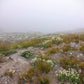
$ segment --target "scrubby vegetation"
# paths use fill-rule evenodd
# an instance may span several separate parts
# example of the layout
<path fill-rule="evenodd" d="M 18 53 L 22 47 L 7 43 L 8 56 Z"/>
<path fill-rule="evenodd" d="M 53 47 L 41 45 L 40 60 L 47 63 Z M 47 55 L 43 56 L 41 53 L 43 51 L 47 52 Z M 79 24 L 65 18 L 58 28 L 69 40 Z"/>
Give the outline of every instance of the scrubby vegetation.
<path fill-rule="evenodd" d="M 11 51 L 7 51 L 3 53 L 6 57 L 7 56 L 11 55 L 15 53 L 17 53 L 17 51 L 15 50 L 9 50 Z"/>
<path fill-rule="evenodd" d="M 29 51 L 26 51 L 22 52 L 21 56 L 25 57 L 26 58 L 33 58 L 34 56 L 35 55 L 31 52 Z"/>
<path fill-rule="evenodd" d="M 66 83 L 73 84 L 84 84 L 84 34 L 79 34 L 75 33 L 77 34 L 50 34 L 41 36 L 37 38 L 28 39 L 22 40 L 15 42 L 11 43 L 7 41 L 0 41 L 0 63 L 3 64 L 11 62 L 11 66 L 13 63 L 13 67 L 11 68 L 17 69 L 19 66 L 18 64 L 21 64 L 22 61 L 22 64 L 25 64 L 26 61 L 28 66 L 26 66 L 22 67 L 22 65 L 20 65 L 20 69 L 22 70 L 22 71 L 16 70 L 16 72 L 15 76 L 19 77 L 18 78 L 18 84 L 26 84 L 24 83 L 33 84 L 52 84 L 52 79 L 54 82 L 53 84 L 55 84 L 57 81 L 57 84 L 68 84 Z M 4 74 L 5 76 L 14 77 L 13 73 L 10 71 L 6 71 L 8 72 L 4 72 Z M 10 57 L 11 59 L 12 54 L 14 54 L 12 58 L 13 60 L 9 60 Z M 18 56 L 16 61 L 14 57 L 16 55 Z M 14 63 L 18 65 L 18 67 L 15 67 Z M 27 59 L 27 58 L 31 58 L 32 59 Z M 5 60 L 2 58 L 6 58 Z M 19 59 L 20 56 L 20 61 Z M 7 68 L 8 70 L 8 65 Z M 2 66 L 1 68 L 3 69 Z M 23 68 L 23 70 L 21 69 Z M 21 54 L 18 54 L 19 53 Z M 25 70 L 24 68 L 25 67 Z"/>
<path fill-rule="evenodd" d="M 28 81 L 26 82 L 31 82 L 37 84 L 37 83 L 40 84 L 49 84 L 50 83 L 49 78 L 47 75 L 51 70 L 54 65 L 53 61 L 51 60 L 50 59 L 50 58 L 44 56 L 40 56 L 40 57 L 32 59 L 32 61 L 31 61 L 33 66 L 31 67 L 33 68 L 31 68 L 23 74 L 20 76 L 20 78 L 19 82 L 21 82 L 22 79 L 24 82 Z"/>

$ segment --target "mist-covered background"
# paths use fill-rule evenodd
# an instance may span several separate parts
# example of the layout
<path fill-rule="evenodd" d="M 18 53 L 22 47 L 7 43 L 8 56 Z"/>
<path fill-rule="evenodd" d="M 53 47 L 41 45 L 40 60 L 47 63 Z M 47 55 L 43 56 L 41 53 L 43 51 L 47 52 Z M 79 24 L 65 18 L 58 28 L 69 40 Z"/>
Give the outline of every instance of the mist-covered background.
<path fill-rule="evenodd" d="M 32 31 L 39 32 L 50 33 L 55 32 L 68 31 L 75 30 L 84 29 L 84 0 L 0 0 L 0 32 L 25 32 Z"/>

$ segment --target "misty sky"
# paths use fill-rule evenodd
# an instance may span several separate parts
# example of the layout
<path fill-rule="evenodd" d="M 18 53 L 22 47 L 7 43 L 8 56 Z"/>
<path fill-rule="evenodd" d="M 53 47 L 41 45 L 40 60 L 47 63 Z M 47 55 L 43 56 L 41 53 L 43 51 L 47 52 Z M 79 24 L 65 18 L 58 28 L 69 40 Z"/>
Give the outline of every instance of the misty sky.
<path fill-rule="evenodd" d="M 0 0 L 0 31 L 7 32 L 17 32 L 15 31 L 22 32 L 32 31 L 49 32 L 54 32 L 65 31 L 69 30 L 68 31 L 73 29 L 74 30 L 80 28 L 84 28 L 84 0 Z"/>

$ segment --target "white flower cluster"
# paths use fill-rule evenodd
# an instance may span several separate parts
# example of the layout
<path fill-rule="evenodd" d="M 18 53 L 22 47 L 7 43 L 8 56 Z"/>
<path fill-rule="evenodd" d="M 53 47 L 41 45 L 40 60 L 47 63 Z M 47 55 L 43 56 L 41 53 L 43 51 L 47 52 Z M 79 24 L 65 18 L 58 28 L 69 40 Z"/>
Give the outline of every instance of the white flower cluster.
<path fill-rule="evenodd" d="M 75 82 L 71 84 L 78 84 L 79 80 L 80 80 L 80 76 L 81 70 L 78 71 L 78 72 L 74 69 L 72 69 L 66 70 L 62 68 L 58 71 L 56 71 L 56 75 L 58 79 L 62 79 L 61 78 L 64 80 L 68 79 L 67 80 L 70 82 L 70 83 L 74 81 Z M 66 79 L 64 79 L 62 78 L 66 78 Z"/>
<path fill-rule="evenodd" d="M 53 61 L 49 59 L 47 60 L 36 57 L 33 59 L 32 59 L 31 63 L 33 64 L 39 60 L 45 62 L 51 66 L 52 68 L 54 65 Z"/>
<path fill-rule="evenodd" d="M 62 38 L 57 36 L 58 37 L 52 37 L 52 41 L 56 42 L 55 43 L 59 42 L 59 43 L 63 42 L 63 39 Z"/>
<path fill-rule="evenodd" d="M 50 40 L 46 40 L 46 41 L 42 43 L 44 45 L 52 41 Z"/>
<path fill-rule="evenodd" d="M 57 37 L 56 40 L 58 41 L 62 41 L 64 40 L 60 37 Z"/>

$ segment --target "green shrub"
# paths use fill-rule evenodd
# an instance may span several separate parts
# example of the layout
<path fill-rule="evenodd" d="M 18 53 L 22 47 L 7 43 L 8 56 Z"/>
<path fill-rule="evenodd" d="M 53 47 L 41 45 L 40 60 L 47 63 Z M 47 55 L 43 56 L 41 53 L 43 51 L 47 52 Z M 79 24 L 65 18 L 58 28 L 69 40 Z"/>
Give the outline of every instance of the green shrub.
<path fill-rule="evenodd" d="M 35 56 L 32 52 L 28 51 L 24 51 L 21 55 L 22 57 L 29 58 L 33 58 Z"/>
<path fill-rule="evenodd" d="M 7 51 L 3 53 L 6 57 L 7 56 L 11 55 L 15 53 L 17 53 L 17 51 L 15 50 L 9 50 L 11 51 Z"/>
<path fill-rule="evenodd" d="M 80 76 L 80 84 L 84 84 L 84 73 L 81 73 Z"/>

